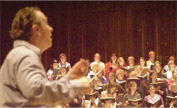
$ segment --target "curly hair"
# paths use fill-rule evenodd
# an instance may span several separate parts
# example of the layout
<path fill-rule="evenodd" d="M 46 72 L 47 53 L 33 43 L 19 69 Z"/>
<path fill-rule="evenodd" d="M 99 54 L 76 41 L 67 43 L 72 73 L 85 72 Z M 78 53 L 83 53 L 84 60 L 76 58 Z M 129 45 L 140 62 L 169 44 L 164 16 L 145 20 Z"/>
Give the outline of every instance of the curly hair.
<path fill-rule="evenodd" d="M 31 36 L 31 28 L 33 24 L 37 24 L 40 25 L 40 22 L 36 20 L 35 10 L 36 11 L 42 11 L 37 7 L 26 7 L 22 9 L 21 9 L 16 13 L 15 18 L 14 18 L 12 23 L 10 32 L 9 32 L 12 39 L 15 40 L 24 40 L 28 41 L 30 36 Z"/>

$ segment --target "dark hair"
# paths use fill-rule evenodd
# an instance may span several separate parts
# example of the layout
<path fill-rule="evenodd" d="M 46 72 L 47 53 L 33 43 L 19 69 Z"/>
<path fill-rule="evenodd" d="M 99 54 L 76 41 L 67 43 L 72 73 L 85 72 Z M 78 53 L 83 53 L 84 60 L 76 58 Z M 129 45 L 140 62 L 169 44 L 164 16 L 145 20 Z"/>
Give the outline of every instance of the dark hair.
<path fill-rule="evenodd" d="M 109 95 L 111 92 L 111 88 L 115 87 L 117 89 L 118 86 L 115 84 L 108 84 L 107 87 L 107 91 Z"/>
<path fill-rule="evenodd" d="M 151 87 L 154 87 L 155 89 L 155 86 L 151 84 L 147 87 L 147 88 L 149 91 Z"/>
<path fill-rule="evenodd" d="M 11 27 L 10 34 L 12 39 L 15 40 L 24 40 L 28 41 L 30 36 L 31 36 L 31 28 L 33 24 L 37 24 L 40 25 L 40 22 L 36 20 L 36 18 L 35 11 L 39 11 L 41 10 L 37 7 L 26 7 L 24 8 L 19 10 L 16 14 L 14 19 L 13 20 Z"/>

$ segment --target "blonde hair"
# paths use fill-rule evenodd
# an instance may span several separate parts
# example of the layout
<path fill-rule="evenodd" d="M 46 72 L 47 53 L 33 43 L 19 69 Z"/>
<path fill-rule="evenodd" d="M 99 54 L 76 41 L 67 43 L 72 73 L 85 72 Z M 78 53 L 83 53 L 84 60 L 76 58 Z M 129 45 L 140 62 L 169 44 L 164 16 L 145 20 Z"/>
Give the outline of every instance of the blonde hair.
<path fill-rule="evenodd" d="M 135 77 L 137 77 L 137 73 L 134 71 L 132 71 L 129 75 L 130 78 Z"/>
<path fill-rule="evenodd" d="M 125 72 L 121 69 L 116 71 L 116 76 L 117 76 L 122 73 L 123 75 L 124 73 Z"/>

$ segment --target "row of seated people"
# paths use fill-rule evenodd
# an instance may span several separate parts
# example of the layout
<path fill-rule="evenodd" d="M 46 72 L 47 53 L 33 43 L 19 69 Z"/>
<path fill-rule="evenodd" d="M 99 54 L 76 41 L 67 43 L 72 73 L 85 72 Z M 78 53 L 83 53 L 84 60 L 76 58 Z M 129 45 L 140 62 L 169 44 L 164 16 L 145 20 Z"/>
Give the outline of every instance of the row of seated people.
<path fill-rule="evenodd" d="M 75 107 L 162 107 L 160 108 L 167 107 L 177 107 L 177 71 L 176 69 L 173 75 L 173 78 L 169 79 L 167 79 L 163 77 L 158 77 L 158 75 L 156 71 L 152 71 L 145 69 L 141 71 L 144 71 L 139 75 L 137 75 L 135 71 L 133 71 L 129 73 L 129 77 L 124 73 L 127 73 L 123 70 L 120 70 L 116 71 L 116 74 L 112 73 L 110 73 L 108 79 L 104 77 L 104 71 L 102 70 L 97 71 L 96 75 L 88 77 L 89 78 L 91 78 L 91 84 L 90 93 L 80 96 L 76 96 L 76 98 L 70 103 L 66 104 L 66 106 Z"/>
<path fill-rule="evenodd" d="M 117 59 L 114 53 L 112 57 L 111 58 L 111 62 L 106 63 L 104 67 L 104 63 L 100 62 L 100 56 L 97 52 L 94 57 L 95 61 L 90 64 L 90 70 L 88 74 L 88 78 L 92 80 L 92 86 L 90 94 L 87 94 L 83 96 L 77 96 L 72 102 L 67 104 L 68 106 L 73 107 L 85 106 L 90 107 L 94 106 L 99 107 L 106 107 L 112 105 L 115 107 L 118 106 L 129 106 L 127 107 L 134 106 L 149 106 L 148 104 L 156 106 L 161 107 L 167 106 L 176 107 L 176 96 L 175 98 L 177 91 L 177 72 L 176 67 L 174 61 L 174 59 L 170 59 L 168 65 L 163 67 L 165 67 L 166 68 L 162 68 L 160 62 L 151 63 L 150 67 L 147 66 L 144 59 L 140 58 L 140 64 L 136 66 L 133 65 L 125 66 L 125 64 L 121 65 L 118 65 L 118 63 L 114 64 L 114 61 L 121 61 L 120 59 L 116 60 L 113 59 Z M 55 79 L 59 79 L 63 77 L 69 70 L 69 68 L 65 67 L 60 67 L 58 73 L 53 76 L 52 80 Z M 133 64 L 135 58 L 131 57 L 129 58 L 130 64 Z M 54 62 L 55 66 L 57 67 L 58 63 Z M 158 105 L 160 101 L 161 106 L 158 106 Z"/>
<path fill-rule="evenodd" d="M 135 67 L 135 58 L 133 56 L 129 56 L 127 60 L 128 61 L 128 65 L 127 66 L 123 57 L 116 58 L 118 57 L 115 54 L 115 53 L 112 54 L 110 62 L 107 62 L 105 65 L 101 60 L 100 61 L 101 57 L 99 53 L 96 53 L 94 56 L 94 61 L 90 64 L 90 68 L 91 68 L 93 64 L 98 64 L 101 68 L 105 69 L 106 74 L 108 78 L 109 73 L 112 72 L 114 73 L 118 70 L 122 68 L 130 69 Z M 61 67 L 65 67 L 67 69 L 67 73 L 71 68 L 71 67 L 70 63 L 67 62 L 67 58 L 66 54 L 62 53 L 59 56 L 59 61 L 58 63 L 56 59 L 54 59 L 52 64 L 51 64 L 50 68 L 47 73 L 50 80 L 53 80 L 53 77 L 50 76 L 53 74 L 55 68 L 60 69 Z M 150 51 L 149 54 L 149 60 L 145 61 L 146 60 L 142 57 L 139 58 L 138 65 L 143 68 L 148 68 L 152 70 L 154 65 L 155 65 L 155 58 L 156 56 L 154 51 Z M 177 68 L 177 66 L 175 66 L 175 60 L 174 56 L 171 56 L 170 55 L 168 64 L 164 66 L 162 70 L 163 70 L 166 75 L 168 79 L 171 78 L 172 75 L 172 71 L 174 71 L 174 69 L 169 67 L 173 67 Z M 160 64 L 159 68 L 162 67 Z"/>

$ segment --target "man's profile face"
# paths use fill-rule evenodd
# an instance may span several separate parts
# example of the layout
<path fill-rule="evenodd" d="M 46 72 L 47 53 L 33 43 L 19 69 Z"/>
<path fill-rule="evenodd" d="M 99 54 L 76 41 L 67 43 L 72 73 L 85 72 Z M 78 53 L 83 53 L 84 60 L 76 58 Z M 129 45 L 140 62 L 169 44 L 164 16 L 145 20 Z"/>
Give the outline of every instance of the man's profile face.
<path fill-rule="evenodd" d="M 52 46 L 52 34 L 53 28 L 48 24 L 48 20 L 46 16 L 45 16 L 43 12 L 39 11 L 34 12 L 36 13 L 37 20 L 40 21 L 39 30 L 40 36 L 39 40 L 40 38 L 41 45 L 47 49 Z"/>

